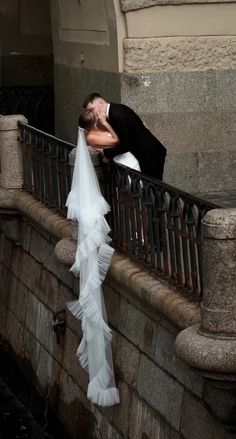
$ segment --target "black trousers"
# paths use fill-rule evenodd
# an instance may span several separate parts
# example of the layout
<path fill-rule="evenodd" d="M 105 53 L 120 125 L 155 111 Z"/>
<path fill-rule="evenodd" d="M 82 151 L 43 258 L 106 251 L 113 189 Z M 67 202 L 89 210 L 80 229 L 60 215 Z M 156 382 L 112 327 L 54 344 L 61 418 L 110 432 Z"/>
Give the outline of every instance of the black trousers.
<path fill-rule="evenodd" d="M 158 154 L 158 159 L 153 161 L 152 163 L 147 163 L 140 165 L 141 167 L 141 172 L 150 176 L 156 178 L 160 180 L 163 180 L 164 167 L 165 163 L 166 156 L 166 152 L 165 152 Z"/>

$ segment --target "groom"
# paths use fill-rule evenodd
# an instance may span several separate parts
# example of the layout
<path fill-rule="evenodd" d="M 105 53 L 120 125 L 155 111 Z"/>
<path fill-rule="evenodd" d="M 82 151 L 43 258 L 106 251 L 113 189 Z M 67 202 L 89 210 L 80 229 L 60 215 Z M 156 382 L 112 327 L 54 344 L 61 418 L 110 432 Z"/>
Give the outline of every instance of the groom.
<path fill-rule="evenodd" d="M 103 153 L 106 159 L 111 159 L 118 155 L 129 151 L 133 153 L 138 160 L 142 172 L 158 179 L 162 181 L 166 154 L 166 149 L 156 137 L 149 131 L 140 118 L 132 109 L 125 105 L 106 102 L 99 93 L 93 93 L 88 95 L 84 101 L 83 106 L 86 109 L 93 108 L 95 112 L 102 111 L 106 116 L 110 124 L 118 136 L 119 138 L 119 144 L 115 147 L 103 149 Z"/>

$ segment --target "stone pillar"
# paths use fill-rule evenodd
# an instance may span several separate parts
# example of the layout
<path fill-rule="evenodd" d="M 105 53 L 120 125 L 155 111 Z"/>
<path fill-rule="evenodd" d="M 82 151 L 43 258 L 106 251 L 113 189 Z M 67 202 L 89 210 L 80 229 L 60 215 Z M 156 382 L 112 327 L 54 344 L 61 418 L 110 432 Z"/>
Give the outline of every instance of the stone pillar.
<path fill-rule="evenodd" d="M 22 188 L 23 180 L 23 173 L 22 154 L 21 147 L 19 139 L 20 133 L 18 125 L 18 122 L 22 122 L 27 123 L 27 119 L 22 115 L 9 115 L 7 116 L 0 116 L 0 163 L 1 167 L 0 182 L 0 188 L 5 189 L 18 189 Z"/>
<path fill-rule="evenodd" d="M 236 430 L 235 412 L 236 408 L 236 208 L 230 209 L 216 209 L 208 212 L 202 220 L 203 236 L 203 296 L 201 306 L 201 323 L 186 329 L 177 336 L 176 343 L 177 355 L 185 362 L 206 378 L 204 394 L 205 402 L 210 406 L 212 411 L 232 428 Z"/>
<path fill-rule="evenodd" d="M 232 339 L 236 339 L 236 209 L 217 209 L 208 213 L 202 221 L 204 242 L 203 253 L 203 267 L 204 291 L 202 303 L 202 309 L 201 330 L 207 333 Z M 236 362 L 235 364 L 235 373 L 236 371 Z"/>

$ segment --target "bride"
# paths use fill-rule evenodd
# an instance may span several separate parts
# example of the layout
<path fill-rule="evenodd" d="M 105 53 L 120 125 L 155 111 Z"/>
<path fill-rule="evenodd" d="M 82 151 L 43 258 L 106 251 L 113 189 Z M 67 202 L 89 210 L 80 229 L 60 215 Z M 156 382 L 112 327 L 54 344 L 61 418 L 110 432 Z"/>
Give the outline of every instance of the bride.
<path fill-rule="evenodd" d="M 111 148 L 119 143 L 119 139 L 117 135 L 109 123 L 108 123 L 104 114 L 101 109 L 96 115 L 93 109 L 85 109 L 79 117 L 79 126 L 85 130 L 85 137 L 88 144 L 94 149 L 101 153 L 103 149 L 107 148 Z M 141 171 L 139 163 L 135 156 L 130 152 L 125 153 L 121 154 L 114 157 L 114 162 L 124 165 L 132 169 L 139 171 Z M 106 160 L 104 157 L 104 161 Z"/>

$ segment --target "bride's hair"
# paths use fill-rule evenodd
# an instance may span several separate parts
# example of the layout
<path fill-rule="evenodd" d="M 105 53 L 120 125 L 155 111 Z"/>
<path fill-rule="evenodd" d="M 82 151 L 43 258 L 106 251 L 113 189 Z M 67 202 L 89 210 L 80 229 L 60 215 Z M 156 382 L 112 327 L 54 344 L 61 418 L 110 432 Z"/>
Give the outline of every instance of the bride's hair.
<path fill-rule="evenodd" d="M 96 120 L 95 113 L 94 115 L 93 109 L 86 109 L 80 114 L 78 122 L 79 126 L 80 127 L 88 131 L 92 129 Z"/>

